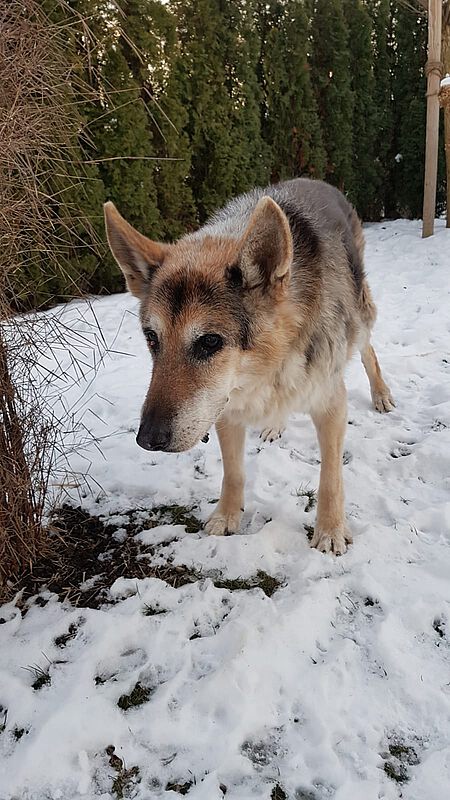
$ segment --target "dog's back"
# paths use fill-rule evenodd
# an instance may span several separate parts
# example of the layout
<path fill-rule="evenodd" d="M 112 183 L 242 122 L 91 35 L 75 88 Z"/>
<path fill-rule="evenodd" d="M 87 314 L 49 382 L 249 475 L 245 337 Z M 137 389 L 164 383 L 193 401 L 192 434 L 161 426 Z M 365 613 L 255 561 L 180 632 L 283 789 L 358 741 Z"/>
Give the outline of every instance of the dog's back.
<path fill-rule="evenodd" d="M 345 244 L 355 261 L 362 265 L 364 242 L 361 224 L 355 210 L 338 189 L 322 181 L 303 178 L 299 178 L 262 188 L 257 188 L 232 200 L 220 210 L 214 213 L 205 225 L 188 238 L 207 235 L 237 237 L 242 235 L 259 200 L 264 196 L 271 196 L 283 210 L 288 209 L 288 218 L 296 215 L 311 223 L 317 235 L 328 239 L 333 232 L 341 236 Z"/>
<path fill-rule="evenodd" d="M 375 320 L 376 312 L 365 277 L 363 264 L 364 250 L 364 237 L 361 223 L 355 210 L 338 189 L 322 181 L 303 178 L 299 178 L 262 188 L 257 188 L 232 200 L 220 210 L 214 213 L 204 226 L 186 238 L 196 239 L 208 236 L 236 239 L 243 235 L 258 202 L 264 196 L 271 196 L 282 209 L 288 218 L 294 242 L 294 272 L 303 270 L 303 279 L 307 278 L 305 270 L 313 271 L 319 260 L 322 271 L 336 263 L 342 253 L 351 273 L 360 311 L 366 325 L 371 327 Z"/>

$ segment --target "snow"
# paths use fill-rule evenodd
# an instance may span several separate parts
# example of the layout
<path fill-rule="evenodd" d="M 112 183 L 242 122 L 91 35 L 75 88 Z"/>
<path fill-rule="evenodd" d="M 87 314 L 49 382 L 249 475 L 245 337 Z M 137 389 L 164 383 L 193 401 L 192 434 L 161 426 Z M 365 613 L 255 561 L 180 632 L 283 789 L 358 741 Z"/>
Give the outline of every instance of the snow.
<path fill-rule="evenodd" d="M 303 525 L 313 525 L 314 510 L 305 512 L 306 498 L 298 495 L 299 486 L 318 487 L 318 448 L 309 419 L 294 417 L 278 443 L 261 444 L 256 431 L 248 437 L 246 511 L 241 535 L 219 538 L 162 525 L 140 535 L 146 542 L 164 542 L 163 556 L 209 573 L 218 569 L 226 578 L 247 577 L 262 569 L 281 580 L 282 586 L 270 599 L 259 589 L 236 591 L 216 588 L 209 578 L 175 589 L 156 579 L 121 578 L 110 589 L 115 602 L 98 610 L 71 607 L 52 596 L 44 608 L 34 604 L 24 616 L 12 602 L 0 610 L 0 705 L 8 711 L 3 732 L 0 714 L 0 800 L 107 800 L 121 796 L 105 749 L 112 744 L 126 771 L 137 765 L 140 781 L 130 778 L 124 795 L 141 799 L 179 796 L 167 785 L 191 783 L 188 800 L 223 800 L 247 800 L 285 797 L 294 800 L 443 800 L 450 796 L 450 234 L 438 220 L 434 237 L 422 241 L 419 222 L 399 221 L 367 226 L 367 273 L 380 311 L 373 341 L 397 404 L 395 412 L 381 417 L 371 408 L 367 380 L 357 358 L 348 366 L 349 416 L 345 462 L 346 506 L 355 543 L 338 560 L 310 549 Z M 216 437 L 184 454 L 147 454 L 134 443 L 140 408 L 150 376 L 150 362 L 136 316 L 136 301 L 126 294 L 95 300 L 95 312 L 105 336 L 117 352 L 105 359 L 92 383 L 73 388 L 70 402 L 86 409 L 84 419 L 101 441 L 101 448 L 73 456 L 73 468 L 83 470 L 89 459 L 91 479 L 103 488 L 82 500 L 88 510 L 111 513 L 163 503 L 198 504 L 198 515 L 205 520 L 220 489 L 221 469 Z M 138 682 L 153 689 L 148 702 L 124 712 L 116 702 Z M 35 664 L 50 671 L 51 684 L 33 690 L 35 675 L 23 668 Z M 401 758 L 409 780 L 398 784 L 383 768 Z M 62 650 L 53 641 L 74 623 L 77 632 Z M 67 306 L 66 321 L 79 326 L 78 306 Z M 145 617 L 144 606 L 157 604 L 165 613 Z"/>

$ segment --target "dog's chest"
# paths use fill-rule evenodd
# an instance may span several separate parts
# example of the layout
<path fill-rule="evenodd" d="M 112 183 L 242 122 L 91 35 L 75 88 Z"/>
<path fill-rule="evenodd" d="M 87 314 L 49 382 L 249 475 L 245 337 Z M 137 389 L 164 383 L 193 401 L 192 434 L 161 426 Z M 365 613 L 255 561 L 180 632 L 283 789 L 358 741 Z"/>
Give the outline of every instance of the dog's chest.
<path fill-rule="evenodd" d="M 309 369 L 306 364 L 304 355 L 296 354 L 289 357 L 279 370 L 250 372 L 240 377 L 239 385 L 230 393 L 230 401 L 227 412 L 243 423 L 256 426 L 263 425 L 279 420 L 284 420 L 293 412 L 309 413 L 323 404 L 325 396 L 330 397 L 329 376 L 316 369 Z"/>

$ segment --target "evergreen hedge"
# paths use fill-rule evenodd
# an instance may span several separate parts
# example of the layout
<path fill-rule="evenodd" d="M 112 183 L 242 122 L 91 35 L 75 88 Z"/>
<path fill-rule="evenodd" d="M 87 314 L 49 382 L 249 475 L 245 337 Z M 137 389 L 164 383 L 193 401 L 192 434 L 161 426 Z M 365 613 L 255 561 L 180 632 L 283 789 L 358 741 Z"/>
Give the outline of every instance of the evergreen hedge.
<path fill-rule="evenodd" d="M 73 74 L 92 87 L 92 99 L 81 98 L 73 125 L 79 140 L 80 169 L 89 180 L 73 181 L 73 164 L 47 180 L 60 186 L 62 202 L 54 217 L 81 209 L 102 238 L 102 202 L 112 199 L 126 218 L 148 236 L 170 240 L 194 228 L 231 196 L 254 185 L 301 175 L 323 178 L 343 189 L 365 220 L 399 216 L 418 217 L 422 204 L 425 116 L 426 17 L 397 0 L 167 0 L 125 0 L 118 5 L 110 0 L 72 0 L 67 5 L 67 55 Z M 73 271 L 68 282 L 59 274 L 46 274 L 45 256 L 16 275 L 17 307 L 29 308 L 67 298 L 75 283 L 81 290 L 95 293 L 121 291 L 123 283 L 105 247 L 103 258 L 82 247 L 73 253 Z M 86 61 L 87 38 L 81 18 L 87 19 L 95 42 Z M 54 12 L 51 0 L 41 2 L 51 19 Z M 438 206 L 443 209 L 443 180 L 440 176 Z M 67 90 L 76 99 L 78 82 L 75 78 Z M 73 12 L 79 15 L 79 26 L 74 21 Z"/>

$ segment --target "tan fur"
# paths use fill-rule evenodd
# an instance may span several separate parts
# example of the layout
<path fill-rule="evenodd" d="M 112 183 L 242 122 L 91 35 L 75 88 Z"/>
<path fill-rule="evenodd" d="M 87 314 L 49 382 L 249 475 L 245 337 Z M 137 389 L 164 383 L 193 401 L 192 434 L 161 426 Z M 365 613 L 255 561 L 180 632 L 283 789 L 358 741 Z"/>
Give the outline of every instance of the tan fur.
<path fill-rule="evenodd" d="M 351 542 L 351 537 L 346 528 L 344 508 L 343 463 L 343 446 L 347 417 L 347 406 L 346 391 L 344 383 L 340 381 L 333 399 L 326 411 L 312 413 L 312 418 L 316 428 L 321 452 L 321 467 L 318 497 L 317 516 L 314 534 L 311 545 L 324 552 L 333 552 L 338 556 L 345 552 L 347 543 Z"/>
<path fill-rule="evenodd" d="M 106 232 L 109 245 L 125 276 L 128 290 L 139 299 L 142 295 L 145 280 L 145 272 L 148 267 L 155 267 L 161 265 L 167 250 L 167 246 L 150 240 L 134 229 L 119 213 L 112 202 L 107 202 L 104 206 Z"/>
<path fill-rule="evenodd" d="M 152 242 L 133 230 L 110 203 L 105 209 L 109 244 L 125 275 L 129 289 L 141 299 L 140 317 L 144 331 L 150 330 L 154 361 L 151 385 L 143 407 L 139 443 L 148 449 L 185 450 L 197 443 L 215 422 L 222 453 L 224 473 L 220 502 L 205 527 L 209 533 L 218 535 L 238 530 L 243 507 L 244 487 L 243 457 L 246 425 L 260 425 L 265 438 L 272 439 L 284 428 L 290 412 L 310 413 L 317 431 L 322 460 L 316 525 L 312 545 L 325 552 L 343 553 L 351 539 L 345 523 L 342 455 L 346 421 L 346 392 L 343 379 L 345 363 L 358 348 L 370 382 L 373 402 L 378 411 L 390 411 L 394 404 L 369 338 L 377 313 L 361 267 L 364 248 L 363 230 L 356 214 L 337 192 L 316 182 L 296 181 L 286 184 L 289 198 L 304 190 L 328 193 L 338 223 L 327 226 L 312 212 L 302 228 L 302 218 L 291 227 L 286 215 L 272 196 L 244 197 L 199 231 L 170 246 Z M 202 341 L 211 335 L 222 342 L 217 352 L 204 356 Z M 240 221 L 240 202 L 246 216 Z M 283 186 L 272 195 L 282 197 Z"/>
<path fill-rule="evenodd" d="M 221 448 L 224 473 L 220 500 L 214 512 L 210 517 L 205 527 L 208 534 L 218 534 L 238 532 L 244 505 L 244 491 L 245 477 L 243 467 L 245 436 L 245 426 L 241 424 L 234 424 L 229 416 L 215 424 Z"/>

